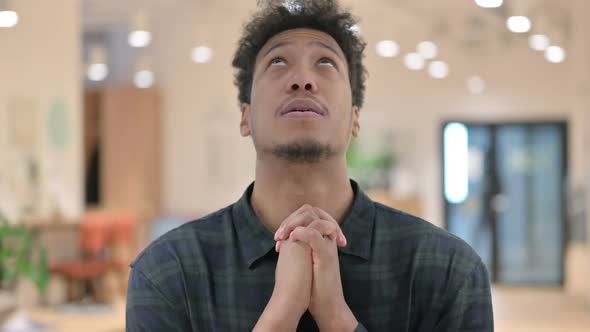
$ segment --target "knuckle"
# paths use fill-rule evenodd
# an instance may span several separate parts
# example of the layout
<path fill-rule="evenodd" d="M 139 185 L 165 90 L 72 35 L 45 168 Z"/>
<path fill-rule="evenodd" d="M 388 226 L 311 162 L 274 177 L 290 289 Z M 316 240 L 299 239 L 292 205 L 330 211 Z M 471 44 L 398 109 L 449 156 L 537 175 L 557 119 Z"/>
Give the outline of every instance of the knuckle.
<path fill-rule="evenodd" d="M 314 221 L 310 223 L 308 227 L 315 228 L 319 227 L 322 225 L 319 222 L 319 220 L 314 220 Z"/>
<path fill-rule="evenodd" d="M 281 223 L 280 228 L 287 229 L 290 227 L 291 227 L 291 220 L 287 219 L 288 220 L 285 220 Z"/>
<path fill-rule="evenodd" d="M 304 212 L 304 215 L 305 219 L 310 220 L 314 220 L 316 217 L 315 213 L 312 211 L 308 210 Z"/>
<path fill-rule="evenodd" d="M 309 229 L 310 228 L 320 231 L 324 229 L 326 229 L 320 220 L 315 220 L 309 225 Z"/>
<path fill-rule="evenodd" d="M 294 228 L 293 233 L 300 234 L 305 233 L 306 231 L 306 227 L 300 226 L 298 226 Z"/>
<path fill-rule="evenodd" d="M 305 211 L 313 211 L 313 207 L 309 204 L 305 204 L 302 206 L 302 210 Z"/>
<path fill-rule="evenodd" d="M 331 231 L 335 230 L 339 228 L 338 225 L 332 222 L 325 220 L 319 220 L 320 224 L 321 222 L 322 227 Z"/>

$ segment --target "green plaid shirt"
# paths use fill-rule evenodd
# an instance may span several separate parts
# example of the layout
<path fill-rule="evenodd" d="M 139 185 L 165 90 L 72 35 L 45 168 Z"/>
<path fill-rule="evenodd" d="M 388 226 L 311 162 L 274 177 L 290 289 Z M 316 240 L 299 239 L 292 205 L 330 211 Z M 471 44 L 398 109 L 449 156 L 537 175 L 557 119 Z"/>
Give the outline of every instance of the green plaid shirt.
<path fill-rule="evenodd" d="M 423 220 L 372 201 L 351 181 L 355 194 L 353 206 L 341 226 L 349 245 L 339 249 L 341 276 L 345 299 L 360 324 L 355 331 L 446 331 L 450 332 L 465 331 L 484 332 L 493 330 L 493 318 L 488 274 L 481 260 L 465 242 Z M 273 234 L 259 221 L 248 201 L 253 189 L 253 183 L 238 202 L 212 214 L 171 231 L 148 246 L 131 265 L 126 313 L 127 331 L 252 331 L 272 294 L 277 258 L 274 248 Z M 318 327 L 307 312 L 300 320 L 298 331 L 317 331 Z"/>

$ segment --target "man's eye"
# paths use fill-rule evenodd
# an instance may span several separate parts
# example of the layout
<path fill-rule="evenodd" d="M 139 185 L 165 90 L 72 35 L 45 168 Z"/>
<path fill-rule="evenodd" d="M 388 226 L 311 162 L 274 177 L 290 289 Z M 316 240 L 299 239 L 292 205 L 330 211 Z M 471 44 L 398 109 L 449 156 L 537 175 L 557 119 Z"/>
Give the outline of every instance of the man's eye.
<path fill-rule="evenodd" d="M 328 58 L 321 58 L 319 62 L 320 65 L 324 66 L 326 65 L 335 67 L 335 62 Z"/>
<path fill-rule="evenodd" d="M 285 65 L 286 63 L 286 61 L 282 58 L 275 58 L 273 59 L 272 59 L 270 64 L 271 66 L 276 65 Z"/>

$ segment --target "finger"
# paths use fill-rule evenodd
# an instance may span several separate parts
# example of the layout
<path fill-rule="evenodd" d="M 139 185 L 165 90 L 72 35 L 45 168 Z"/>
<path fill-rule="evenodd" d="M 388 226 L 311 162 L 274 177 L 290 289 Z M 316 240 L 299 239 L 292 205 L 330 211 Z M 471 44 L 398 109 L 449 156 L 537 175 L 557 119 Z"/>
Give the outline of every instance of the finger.
<path fill-rule="evenodd" d="M 306 227 L 312 228 L 318 231 L 322 236 L 327 237 L 334 241 L 336 241 L 340 233 L 338 225 L 332 222 L 325 220 L 317 219 Z"/>
<path fill-rule="evenodd" d="M 288 221 L 296 216 L 302 212 L 302 211 L 309 210 L 311 206 L 309 204 L 305 204 L 293 212 L 280 224 L 278 229 L 275 232 L 275 240 L 277 240 L 279 236 L 277 235 L 281 234 L 283 228 L 287 221 Z"/>
<path fill-rule="evenodd" d="M 275 245 L 275 251 L 278 253 L 280 253 L 281 245 L 283 241 L 277 241 Z"/>
<path fill-rule="evenodd" d="M 299 226 L 299 227 L 295 228 L 291 234 L 290 239 L 294 241 L 300 241 L 305 243 L 309 245 L 314 252 L 321 253 L 323 250 L 323 246 L 326 240 L 319 231 L 312 228 Z"/>
<path fill-rule="evenodd" d="M 276 241 L 275 246 L 275 251 L 278 253 L 280 253 L 281 245 L 284 241 L 288 241 L 289 239 L 281 241 Z"/>
<path fill-rule="evenodd" d="M 320 219 L 316 219 L 306 227 L 311 228 L 317 230 L 323 237 L 327 237 L 336 242 L 340 247 L 345 245 L 340 244 L 338 240 L 342 234 L 342 233 L 338 225 L 334 222 L 329 221 Z M 283 241 L 277 241 L 275 247 L 275 252 L 280 252 L 280 243 Z"/>
<path fill-rule="evenodd" d="M 306 204 L 304 206 L 284 220 L 279 228 L 275 234 L 274 239 L 277 240 L 282 240 L 287 239 L 292 230 L 299 226 L 306 226 L 318 218 L 318 216 L 315 212 L 311 206 Z"/>
<path fill-rule="evenodd" d="M 318 214 L 319 218 L 322 219 L 334 222 L 337 226 L 338 224 L 339 235 L 336 240 L 337 240 L 338 245 L 341 247 L 345 247 L 347 244 L 347 240 L 339 225 L 339 223 L 329 214 L 320 208 L 318 207 L 314 207 L 314 211 Z"/>

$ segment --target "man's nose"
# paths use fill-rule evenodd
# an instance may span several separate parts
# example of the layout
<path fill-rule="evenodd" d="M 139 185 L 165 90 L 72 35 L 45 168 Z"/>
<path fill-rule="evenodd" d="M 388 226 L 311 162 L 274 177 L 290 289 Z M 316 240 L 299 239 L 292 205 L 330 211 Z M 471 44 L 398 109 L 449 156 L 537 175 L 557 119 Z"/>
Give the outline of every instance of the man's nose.
<path fill-rule="evenodd" d="M 294 93 L 302 91 L 312 93 L 316 93 L 318 88 L 317 84 L 309 74 L 299 74 L 293 76 L 289 82 L 287 87 L 289 93 Z"/>
<path fill-rule="evenodd" d="M 308 82 L 307 84 L 306 82 L 304 86 L 303 84 L 303 88 L 307 91 L 313 92 L 314 86 L 313 84 Z M 300 84 L 296 83 L 293 83 L 291 86 L 291 90 L 294 91 L 296 91 L 300 89 L 301 88 Z"/>

